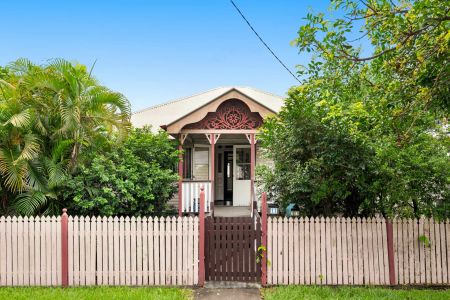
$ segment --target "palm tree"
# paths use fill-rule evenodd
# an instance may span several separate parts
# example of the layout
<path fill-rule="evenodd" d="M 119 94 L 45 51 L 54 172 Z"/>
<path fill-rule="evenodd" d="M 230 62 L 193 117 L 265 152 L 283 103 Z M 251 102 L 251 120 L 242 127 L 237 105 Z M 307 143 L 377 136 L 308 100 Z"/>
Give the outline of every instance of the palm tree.
<path fill-rule="evenodd" d="M 121 136 L 125 136 L 130 126 L 130 105 L 127 99 L 119 93 L 113 92 L 101 85 L 87 71 L 85 66 L 77 64 L 75 65 L 61 59 L 54 60 L 43 66 L 33 65 L 29 60 L 20 59 L 9 66 L 10 73 L 9 80 L 0 80 L 0 137 L 0 172 L 2 176 L 0 183 L 2 196 L 8 198 L 8 195 L 16 195 L 13 210 L 19 214 L 48 213 L 58 209 L 56 201 L 59 192 L 58 188 L 66 176 L 76 168 L 81 151 L 101 137 L 107 137 L 114 132 Z"/>
<path fill-rule="evenodd" d="M 32 162 L 40 153 L 40 146 L 38 142 L 38 136 L 34 133 L 32 129 L 35 124 L 34 120 L 35 113 L 31 107 L 27 106 L 26 101 L 22 101 L 21 96 L 17 88 L 17 78 L 11 76 L 8 81 L 4 79 L 0 79 L 0 157 L 0 172 L 2 176 L 0 183 L 3 208 L 7 207 L 11 193 L 23 192 L 28 186 L 34 186 L 38 184 L 41 179 L 39 175 L 35 173 Z"/>

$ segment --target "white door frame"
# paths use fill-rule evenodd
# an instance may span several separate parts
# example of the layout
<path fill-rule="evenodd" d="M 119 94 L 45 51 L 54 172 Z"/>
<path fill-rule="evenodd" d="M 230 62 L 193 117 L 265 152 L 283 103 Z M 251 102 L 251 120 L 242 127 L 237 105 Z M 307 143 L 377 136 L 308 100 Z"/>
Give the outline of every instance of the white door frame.
<path fill-rule="evenodd" d="M 246 148 L 250 149 L 252 147 L 249 145 L 233 145 L 233 202 L 233 206 L 249 206 L 251 201 L 251 177 L 247 180 L 237 180 L 237 171 L 236 160 L 237 156 L 236 153 L 236 149 L 241 148 Z M 251 164 L 251 160 L 250 163 Z"/>

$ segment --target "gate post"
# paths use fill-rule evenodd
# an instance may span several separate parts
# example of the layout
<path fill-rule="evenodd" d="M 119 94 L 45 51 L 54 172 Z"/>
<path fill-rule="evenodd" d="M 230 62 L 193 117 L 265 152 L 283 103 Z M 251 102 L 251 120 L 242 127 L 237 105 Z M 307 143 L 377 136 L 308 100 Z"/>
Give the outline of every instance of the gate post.
<path fill-rule="evenodd" d="M 68 220 L 67 209 L 65 208 L 61 211 L 63 212 L 61 218 L 61 272 L 62 286 L 67 288 L 68 284 Z"/>
<path fill-rule="evenodd" d="M 198 286 L 204 286 L 205 276 L 205 253 L 204 255 L 205 249 L 205 194 L 203 184 L 200 188 L 200 194 L 199 217 L 199 258 L 198 256 L 199 262 Z"/>
<path fill-rule="evenodd" d="M 394 255 L 393 236 L 393 225 L 391 221 L 392 220 L 386 219 L 386 223 L 387 241 L 387 247 L 389 267 L 389 281 L 392 286 L 396 284 L 395 275 Z"/>
<path fill-rule="evenodd" d="M 266 246 L 266 251 L 263 255 L 261 263 L 261 282 L 262 286 L 266 286 L 267 284 L 267 246 L 268 248 L 267 241 L 267 228 L 268 224 L 267 215 L 267 196 L 265 192 L 262 193 L 261 214 L 261 218 L 262 240 L 262 244 L 265 248 Z"/>

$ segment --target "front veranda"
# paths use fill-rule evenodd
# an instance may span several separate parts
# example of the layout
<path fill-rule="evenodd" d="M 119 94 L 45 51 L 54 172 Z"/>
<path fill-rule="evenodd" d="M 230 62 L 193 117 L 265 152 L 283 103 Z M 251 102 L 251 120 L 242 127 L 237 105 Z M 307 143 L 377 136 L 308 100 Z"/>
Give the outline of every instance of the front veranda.
<path fill-rule="evenodd" d="M 256 157 L 256 147 L 255 130 L 221 130 L 221 133 L 213 132 L 199 132 L 183 133 L 179 135 L 183 156 L 179 164 L 179 171 L 180 177 L 178 199 L 178 209 L 180 214 L 198 213 L 200 187 L 204 186 L 206 199 L 206 212 L 219 216 L 249 216 L 251 212 L 254 184 Z"/>
<path fill-rule="evenodd" d="M 179 215 L 195 213 L 199 212 L 199 193 L 201 185 L 205 188 L 206 202 L 205 212 L 212 215 L 217 214 L 225 216 L 251 216 L 253 202 L 256 156 L 260 152 L 257 148 L 256 135 L 263 122 L 264 117 L 273 115 L 274 112 L 256 101 L 235 90 L 231 90 L 201 107 L 163 127 L 171 136 L 179 141 L 179 148 L 183 153 L 179 163 L 178 170 L 180 176 L 177 203 Z"/>

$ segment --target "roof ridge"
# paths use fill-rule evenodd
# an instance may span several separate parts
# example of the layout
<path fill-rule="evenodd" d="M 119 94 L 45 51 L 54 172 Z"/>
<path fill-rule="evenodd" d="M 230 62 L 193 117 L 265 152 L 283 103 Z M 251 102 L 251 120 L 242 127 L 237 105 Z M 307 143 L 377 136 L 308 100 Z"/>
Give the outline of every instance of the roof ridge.
<path fill-rule="evenodd" d="M 171 100 L 170 100 L 167 102 L 155 105 L 136 111 L 131 114 L 133 115 L 138 114 L 146 111 L 165 106 L 171 104 L 183 101 L 189 98 L 190 98 L 204 94 L 210 92 L 214 91 L 219 89 L 226 88 L 232 89 L 234 87 L 220 86 L 215 88 L 214 88 L 201 92 L 196 93 L 189 96 L 178 98 Z"/>
<path fill-rule="evenodd" d="M 242 88 L 248 88 L 253 90 L 259 92 L 266 94 L 270 96 L 273 96 L 283 99 L 285 98 L 274 93 L 265 91 L 260 89 L 248 86 L 242 86 Z"/>

